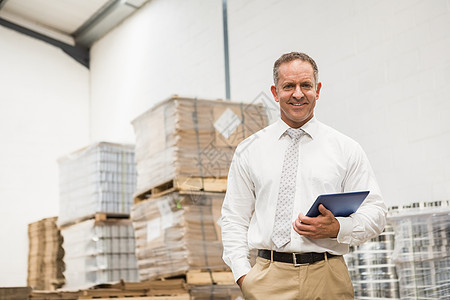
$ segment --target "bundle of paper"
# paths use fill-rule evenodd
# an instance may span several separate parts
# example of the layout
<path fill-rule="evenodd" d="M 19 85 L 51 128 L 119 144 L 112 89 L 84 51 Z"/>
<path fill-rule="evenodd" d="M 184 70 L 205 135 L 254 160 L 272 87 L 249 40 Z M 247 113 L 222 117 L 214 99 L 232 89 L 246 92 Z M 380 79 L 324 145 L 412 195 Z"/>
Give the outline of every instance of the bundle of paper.
<path fill-rule="evenodd" d="M 32 292 L 32 288 L 28 286 L 29 287 L 0 287 L 0 299 L 5 300 L 14 300 L 31 299 L 30 295 Z"/>
<path fill-rule="evenodd" d="M 222 246 L 219 227 L 216 222 L 220 216 L 220 209 L 223 201 L 224 193 L 192 192 L 173 192 L 163 196 L 135 204 L 132 209 L 131 214 L 136 240 L 136 253 L 138 261 L 140 280 L 168 277 L 185 273 L 190 270 L 223 270 L 227 268 L 222 259 Z"/>
<path fill-rule="evenodd" d="M 443 201 L 414 203 L 412 208 L 403 207 L 398 212 L 388 215 L 388 220 L 393 226 L 395 233 L 395 244 L 392 257 L 399 280 L 399 294 L 406 299 L 443 299 L 448 298 L 450 290 L 450 201 Z"/>
<path fill-rule="evenodd" d="M 35 289 L 44 290 L 54 290 L 60 287 L 64 284 L 64 278 L 63 273 L 64 267 L 63 258 L 64 252 L 62 246 L 62 237 L 56 223 L 58 218 L 54 217 L 52 218 L 46 218 L 28 225 L 29 248 L 28 259 L 28 269 L 27 284 Z"/>
<path fill-rule="evenodd" d="M 81 222 L 76 224 L 61 228 L 61 232 L 64 239 L 63 245 L 65 252 L 64 260 L 66 267 L 64 274 L 66 281 L 65 289 L 77 289 L 88 288 L 98 284 L 114 282 L 122 280 L 133 282 L 138 280 L 137 266 L 135 252 L 134 232 L 130 219 L 110 219 L 102 221 L 97 221 L 93 219 Z"/>
<path fill-rule="evenodd" d="M 199 285 L 190 287 L 191 300 L 207 300 L 211 299 L 230 300 L 242 300 L 243 296 L 241 292 L 239 287 L 235 284 L 229 285 Z"/>
<path fill-rule="evenodd" d="M 136 135 L 135 151 L 138 175 L 136 196 L 141 200 L 146 198 L 152 193 L 152 189 L 161 185 L 168 185 L 182 190 L 180 186 L 187 183 L 195 190 L 208 190 L 205 186 L 206 178 L 225 178 L 236 146 L 244 139 L 268 125 L 268 120 L 264 106 L 260 104 L 248 104 L 226 101 L 193 99 L 175 96 L 158 104 L 138 117 L 132 122 Z"/>
<path fill-rule="evenodd" d="M 68 223 L 80 221 L 84 219 L 92 218 L 97 212 L 112 214 L 128 215 L 133 201 L 133 196 L 136 186 L 136 172 L 134 158 L 134 146 L 101 142 L 79 150 L 59 159 L 60 179 L 60 202 L 59 225 L 67 225 Z"/>

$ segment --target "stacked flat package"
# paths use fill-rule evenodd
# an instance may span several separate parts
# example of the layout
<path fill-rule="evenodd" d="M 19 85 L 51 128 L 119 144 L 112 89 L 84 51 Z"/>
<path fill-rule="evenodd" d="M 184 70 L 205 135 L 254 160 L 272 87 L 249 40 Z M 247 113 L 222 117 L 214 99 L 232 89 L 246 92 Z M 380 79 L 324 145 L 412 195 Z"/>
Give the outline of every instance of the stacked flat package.
<path fill-rule="evenodd" d="M 168 277 L 185 273 L 190 270 L 223 270 L 227 268 L 222 259 L 222 246 L 219 228 L 217 224 L 223 199 L 225 193 L 191 192 L 173 192 L 158 198 L 140 202 L 134 205 L 131 212 L 136 239 L 136 254 L 138 261 L 140 280 L 144 280 Z"/>
<path fill-rule="evenodd" d="M 426 203 L 418 203 L 417 209 L 402 209 L 396 214 L 389 217 L 390 222 L 393 224 L 395 232 L 395 246 L 393 257 L 399 279 L 399 286 L 401 299 L 450 299 L 450 210 L 449 201 L 444 202 Z"/>
<path fill-rule="evenodd" d="M 130 219 L 117 219 L 98 221 L 91 219 L 76 224 L 61 228 L 61 232 L 64 239 L 65 258 L 64 258 L 66 269 L 64 273 L 66 281 L 65 289 L 78 289 L 87 288 L 95 285 L 123 280 L 130 282 L 138 281 L 137 262 L 136 263 L 134 232 Z"/>
<path fill-rule="evenodd" d="M 242 300 L 244 299 L 239 287 L 235 284 L 231 285 L 215 285 L 195 286 L 190 288 L 190 299 L 193 300 Z"/>
<path fill-rule="evenodd" d="M 60 176 L 60 205 L 59 224 L 63 225 L 89 217 L 97 213 L 118 214 L 129 214 L 136 186 L 136 169 L 134 159 L 134 146 L 100 142 L 75 152 L 59 160 Z"/>
<path fill-rule="evenodd" d="M 358 246 L 351 246 L 348 254 L 344 256 L 348 266 L 349 271 L 354 287 L 355 295 L 355 299 L 363 300 L 380 299 L 399 299 L 399 295 L 398 278 L 396 272 L 395 265 L 392 259 L 392 254 L 394 250 L 394 232 L 391 225 L 387 225 L 383 233 L 377 237 L 370 240 Z"/>
<path fill-rule="evenodd" d="M 64 278 L 63 274 L 64 266 L 63 258 L 64 252 L 62 246 L 62 237 L 56 223 L 58 218 L 54 217 L 52 218 L 46 218 L 28 225 L 29 250 L 28 257 L 28 269 L 27 284 L 34 289 L 41 290 L 54 290 L 60 287 L 64 284 Z"/>
<path fill-rule="evenodd" d="M 32 287 L 0 287 L 0 299 L 3 300 L 19 300 L 30 299 L 30 295 L 32 291 Z"/>
<path fill-rule="evenodd" d="M 138 177 L 137 182 L 137 196 L 142 199 L 146 198 L 146 194 L 150 189 L 172 181 L 174 185 L 182 185 L 192 179 L 199 178 L 199 189 L 204 189 L 202 178 L 226 178 L 232 157 L 237 144 L 247 137 L 268 125 L 267 117 L 264 107 L 258 104 L 247 104 L 224 101 L 202 100 L 175 96 L 160 103 L 141 115 L 132 122 L 136 136 L 135 151 Z"/>

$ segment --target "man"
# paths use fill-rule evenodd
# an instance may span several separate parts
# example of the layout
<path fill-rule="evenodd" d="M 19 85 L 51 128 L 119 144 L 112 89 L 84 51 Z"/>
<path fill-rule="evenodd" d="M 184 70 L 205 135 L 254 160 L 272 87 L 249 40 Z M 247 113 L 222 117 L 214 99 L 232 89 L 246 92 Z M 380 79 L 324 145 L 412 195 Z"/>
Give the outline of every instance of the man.
<path fill-rule="evenodd" d="M 304 53 L 292 52 L 283 55 L 275 62 L 273 71 L 274 83 L 270 90 L 280 106 L 281 119 L 243 141 L 237 148 L 229 171 L 227 193 L 223 204 L 221 221 L 224 250 L 223 259 L 229 266 L 246 299 L 353 299 L 353 287 L 342 255 L 348 252 L 348 244 L 359 244 L 381 233 L 385 225 L 386 208 L 369 162 L 360 145 L 348 137 L 321 123 L 314 116 L 314 110 L 322 85 L 318 80 L 318 69 L 314 60 Z M 357 212 L 347 217 L 336 217 L 322 205 L 319 206 L 320 216 L 308 218 L 304 215 L 317 197 L 322 194 L 357 191 L 369 190 L 370 193 Z M 250 249 L 259 249 L 255 266 L 251 267 L 249 260 Z"/>

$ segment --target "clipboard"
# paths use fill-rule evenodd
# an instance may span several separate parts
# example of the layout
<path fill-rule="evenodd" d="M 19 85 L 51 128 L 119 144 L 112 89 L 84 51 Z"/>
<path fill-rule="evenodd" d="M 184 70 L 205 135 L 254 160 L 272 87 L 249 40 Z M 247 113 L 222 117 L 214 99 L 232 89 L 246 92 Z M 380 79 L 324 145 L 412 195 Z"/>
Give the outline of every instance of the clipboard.
<path fill-rule="evenodd" d="M 318 209 L 319 205 L 322 204 L 329 210 L 332 212 L 335 217 L 347 217 L 356 211 L 362 203 L 369 193 L 371 191 L 361 191 L 357 192 L 352 192 L 331 194 L 327 194 L 319 195 L 313 204 L 310 208 L 306 216 L 311 217 L 317 217 L 320 213 Z"/>

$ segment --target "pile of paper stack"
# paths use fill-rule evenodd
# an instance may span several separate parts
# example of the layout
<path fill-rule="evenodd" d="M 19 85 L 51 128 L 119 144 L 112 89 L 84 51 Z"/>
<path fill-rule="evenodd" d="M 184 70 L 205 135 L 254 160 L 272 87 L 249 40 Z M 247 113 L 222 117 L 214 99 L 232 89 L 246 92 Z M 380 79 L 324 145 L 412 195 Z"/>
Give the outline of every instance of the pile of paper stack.
<path fill-rule="evenodd" d="M 0 287 L 0 299 L 5 300 L 20 300 L 29 299 L 32 291 L 31 287 Z"/>
<path fill-rule="evenodd" d="M 127 215 L 130 211 L 136 186 L 136 169 L 134 159 L 134 147 L 131 145 L 125 145 L 100 142 L 72 153 L 64 157 L 59 160 L 60 176 L 60 205 L 59 224 L 63 225 L 89 217 L 99 212 L 111 214 Z"/>
<path fill-rule="evenodd" d="M 153 107 L 133 121 L 136 137 L 137 189 L 131 214 L 136 237 L 136 252 L 141 280 L 149 280 L 157 278 L 167 278 L 194 270 L 205 272 L 229 270 L 222 260 L 222 246 L 220 229 L 217 224 L 226 189 L 226 177 L 236 146 L 244 139 L 268 125 L 268 120 L 264 106 L 260 104 L 248 104 L 225 101 L 202 100 L 175 96 Z M 211 287 L 207 285 L 196 289 L 196 299 Z"/>
<path fill-rule="evenodd" d="M 58 218 L 54 217 L 52 218 L 46 218 L 28 225 L 29 250 L 28 255 L 28 269 L 27 284 L 35 289 L 42 290 L 54 290 L 60 287 L 64 284 L 64 275 L 63 277 L 64 265 L 63 258 L 64 252 L 62 246 L 62 237 L 56 223 Z"/>
<path fill-rule="evenodd" d="M 182 185 L 188 185 L 196 189 L 205 189 L 205 185 L 209 184 L 208 178 L 226 178 L 232 157 L 237 144 L 247 137 L 268 125 L 267 117 L 264 107 L 259 104 L 246 104 L 227 101 L 216 101 L 177 97 L 175 96 L 157 105 L 141 115 L 132 122 L 136 136 L 135 151 L 138 177 L 137 182 L 137 195 L 140 200 L 147 198 L 153 188 L 166 184 L 182 190 Z"/>
<path fill-rule="evenodd" d="M 136 171 L 134 159 L 134 146 L 101 142 L 77 151 L 59 160 L 60 172 L 60 210 L 59 223 L 64 240 L 63 246 L 65 251 L 64 261 L 66 266 L 64 274 L 66 281 L 65 288 L 72 289 L 86 288 L 98 284 L 121 280 L 132 282 L 138 280 L 137 265 L 135 254 L 134 232 L 129 215 L 133 200 L 136 182 Z"/>
<path fill-rule="evenodd" d="M 395 264 L 399 280 L 399 287 L 401 298 L 410 299 L 448 299 L 450 292 L 450 201 L 438 201 L 436 202 L 426 202 L 414 203 L 411 208 L 406 208 L 400 209 L 389 216 L 389 220 L 393 225 L 395 232 L 395 245 L 393 255 L 393 260 Z"/>
<path fill-rule="evenodd" d="M 92 219 L 62 228 L 61 232 L 64 238 L 64 242 L 66 271 L 64 272 L 66 280 L 65 288 L 72 289 L 76 289 L 87 288 L 99 284 L 112 282 L 116 282 L 121 280 L 132 281 L 138 281 L 138 276 L 135 252 L 134 232 L 131 223 L 129 219 L 118 220 L 118 219 L 98 221 Z"/>
<path fill-rule="evenodd" d="M 235 283 L 231 285 L 215 285 L 197 286 L 190 288 L 190 293 L 191 297 L 190 300 L 208 300 L 212 299 L 229 300 L 242 300 L 244 299 L 241 292 L 239 288 Z"/>
<path fill-rule="evenodd" d="M 197 270 L 201 269 L 218 270 L 227 269 L 221 257 L 222 253 L 222 247 L 219 228 L 216 223 L 220 214 L 220 210 L 223 199 L 223 193 L 194 192 L 174 192 L 161 197 L 141 202 L 133 206 L 131 217 L 135 231 L 136 241 L 136 255 L 138 260 L 140 279 L 144 280 L 175 275 L 183 274 L 192 269 Z"/>
<path fill-rule="evenodd" d="M 380 235 L 358 246 L 350 245 L 350 252 L 344 256 L 348 266 L 349 271 L 354 287 L 355 297 L 359 299 L 399 299 L 399 283 L 394 262 L 392 260 L 392 254 L 394 250 L 394 232 L 392 226 L 388 224 Z"/>

